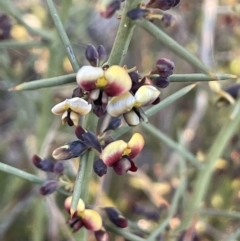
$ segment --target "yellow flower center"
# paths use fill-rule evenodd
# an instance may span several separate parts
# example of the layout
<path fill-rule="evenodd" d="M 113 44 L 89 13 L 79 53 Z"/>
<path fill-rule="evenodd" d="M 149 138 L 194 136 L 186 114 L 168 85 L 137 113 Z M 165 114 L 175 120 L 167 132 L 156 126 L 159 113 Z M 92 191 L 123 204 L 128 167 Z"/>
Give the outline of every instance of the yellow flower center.
<path fill-rule="evenodd" d="M 96 83 L 96 87 L 99 88 L 105 87 L 107 84 L 107 80 L 103 77 L 102 77 L 98 79 Z"/>
<path fill-rule="evenodd" d="M 131 149 L 130 148 L 126 148 L 123 153 L 122 156 L 129 155 L 131 153 Z"/>

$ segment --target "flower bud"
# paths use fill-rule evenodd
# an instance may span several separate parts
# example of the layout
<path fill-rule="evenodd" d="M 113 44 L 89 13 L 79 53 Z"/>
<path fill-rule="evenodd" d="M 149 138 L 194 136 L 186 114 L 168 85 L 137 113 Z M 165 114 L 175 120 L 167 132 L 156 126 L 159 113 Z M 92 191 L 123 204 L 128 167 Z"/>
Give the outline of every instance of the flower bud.
<path fill-rule="evenodd" d="M 97 49 L 91 44 L 88 44 L 85 51 L 85 56 L 88 61 L 90 64 L 90 65 L 95 67 L 98 66 L 99 57 Z"/>
<path fill-rule="evenodd" d="M 110 238 L 108 234 L 104 228 L 103 228 L 99 230 L 94 233 L 95 235 L 96 241 L 110 241 Z"/>
<path fill-rule="evenodd" d="M 147 7 L 158 8 L 162 10 L 168 10 L 173 7 L 177 5 L 180 1 L 181 0 L 150 0 L 150 1 L 147 5 Z"/>
<path fill-rule="evenodd" d="M 89 131 L 85 132 L 82 136 L 84 141 L 84 145 L 86 145 L 88 147 L 92 147 L 98 151 L 99 152 L 101 152 L 101 146 L 97 137 L 93 132 Z"/>
<path fill-rule="evenodd" d="M 173 26 L 174 24 L 174 19 L 172 15 L 170 14 L 166 14 L 168 13 L 164 14 L 161 20 L 162 22 L 163 27 L 167 28 Z"/>
<path fill-rule="evenodd" d="M 166 88 L 169 84 L 169 78 L 164 76 L 165 77 L 161 76 L 157 76 L 159 77 L 153 79 L 153 82 L 156 87 L 161 88 Z"/>
<path fill-rule="evenodd" d="M 115 117 L 111 118 L 111 119 L 107 127 L 104 131 L 105 132 L 110 130 L 114 130 L 118 128 L 121 124 L 121 118 Z"/>
<path fill-rule="evenodd" d="M 46 172 L 53 172 L 54 164 L 54 162 L 48 159 L 46 159 L 42 160 L 39 156 L 35 155 L 32 157 L 32 161 L 35 166 L 39 169 Z"/>
<path fill-rule="evenodd" d="M 166 58 L 162 58 L 158 59 L 156 63 L 156 67 L 154 69 L 151 73 L 153 73 L 153 72 L 157 74 L 158 74 L 163 77 L 167 77 L 173 74 L 174 67 L 175 67 L 174 63 L 170 60 Z"/>
<path fill-rule="evenodd" d="M 116 209 L 113 207 L 105 207 L 104 210 L 105 210 L 107 215 L 111 222 L 112 222 L 117 226 L 121 228 L 124 228 L 128 226 L 128 220 L 124 217 L 122 216 L 121 212 Z"/>
<path fill-rule="evenodd" d="M 101 62 L 105 60 L 107 55 L 106 51 L 103 45 L 99 45 L 97 49 L 97 50 L 99 57 L 99 61 L 101 61 Z"/>
<path fill-rule="evenodd" d="M 85 95 L 84 94 L 81 88 L 79 87 L 78 87 L 74 89 L 72 94 L 72 98 L 78 97 L 81 98 Z"/>
<path fill-rule="evenodd" d="M 147 9 L 136 8 L 131 10 L 127 13 L 127 15 L 130 19 L 135 20 L 143 18 L 149 13 L 149 10 Z"/>
<path fill-rule="evenodd" d="M 81 155 L 87 148 L 87 146 L 80 141 L 74 141 L 70 143 L 69 143 L 54 150 L 52 154 L 55 159 L 58 160 L 65 160 L 77 157 Z"/>
<path fill-rule="evenodd" d="M 83 226 L 83 223 L 79 217 L 73 217 L 75 218 L 70 218 L 67 222 L 72 229 L 74 234 L 76 232 Z"/>
<path fill-rule="evenodd" d="M 59 182 L 55 180 L 51 180 L 47 181 L 42 185 L 40 189 L 40 193 L 43 195 L 47 195 L 51 194 L 56 191 L 59 186 Z"/>
<path fill-rule="evenodd" d="M 64 170 L 64 166 L 63 162 L 59 161 L 54 164 L 53 171 L 55 174 L 62 175 Z"/>
<path fill-rule="evenodd" d="M 100 177 L 101 177 L 107 173 L 107 167 L 105 163 L 100 159 L 97 159 L 94 163 L 93 169 L 94 167 L 94 172 Z"/>

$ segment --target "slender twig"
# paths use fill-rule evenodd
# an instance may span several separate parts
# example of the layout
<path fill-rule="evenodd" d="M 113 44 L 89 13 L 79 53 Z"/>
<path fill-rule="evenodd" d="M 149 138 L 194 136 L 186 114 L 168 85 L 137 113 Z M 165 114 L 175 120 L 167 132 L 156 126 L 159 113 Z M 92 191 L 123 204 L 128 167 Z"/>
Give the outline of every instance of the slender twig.
<path fill-rule="evenodd" d="M 212 75 L 209 69 L 196 57 L 179 44 L 160 29 L 157 26 L 145 19 L 140 19 L 134 22 L 142 28 L 148 32 L 153 36 L 166 47 L 173 51 L 176 54 L 193 66 L 201 71 L 206 74 L 211 76 Z"/>
<path fill-rule="evenodd" d="M 240 213 L 235 211 L 229 211 L 214 209 L 203 209 L 199 210 L 199 211 L 201 215 L 210 216 L 222 216 L 227 218 L 236 219 L 240 219 Z"/>
<path fill-rule="evenodd" d="M 223 152 L 229 140 L 235 131 L 238 127 L 240 122 L 240 113 L 237 114 L 233 120 L 229 118 L 217 136 L 208 153 L 206 157 L 206 165 L 202 169 L 199 174 L 193 188 L 194 191 L 192 197 L 188 200 L 191 200 L 187 205 L 181 225 L 179 228 L 180 230 L 184 229 L 189 226 L 195 214 L 198 210 L 206 194 L 211 178 L 214 168 L 216 162 Z M 240 102 L 239 99 L 236 104 L 238 106 Z"/>
<path fill-rule="evenodd" d="M 179 152 L 180 155 L 185 158 L 189 161 L 196 167 L 201 168 L 202 165 L 201 164 L 197 158 L 190 152 L 181 145 L 178 143 L 174 141 L 158 129 L 151 124 L 142 123 L 141 126 L 149 133 L 165 143 L 170 147 L 174 149 L 175 151 Z"/>
<path fill-rule="evenodd" d="M 64 46 L 66 50 L 67 54 L 68 57 L 75 72 L 77 72 L 78 71 L 80 67 L 77 61 L 77 59 L 74 53 L 69 39 L 65 31 L 62 23 L 56 9 L 52 0 L 46 0 L 47 3 L 53 20 L 56 28 Z"/>
<path fill-rule="evenodd" d="M 106 225 L 104 225 L 107 230 L 119 235 L 123 237 L 132 241 L 143 241 L 147 239 L 142 238 L 130 233 L 125 231 L 124 229 L 118 228 L 112 225 L 104 224 Z"/>
<path fill-rule="evenodd" d="M 125 1 L 125 7 L 123 13 L 121 17 L 121 20 L 119 28 L 117 32 L 117 35 L 115 39 L 114 44 L 107 63 L 110 65 L 122 65 L 123 61 L 125 57 L 132 37 L 135 25 L 131 19 L 126 16 L 128 11 L 136 7 L 142 1 L 140 0 L 135 0 L 129 1 Z"/>
<path fill-rule="evenodd" d="M 28 41 L 24 42 L 14 41 L 4 41 L 0 42 L 0 48 L 15 48 L 13 49 L 18 48 L 38 48 L 46 46 L 48 43 L 49 42 L 37 41 Z"/>

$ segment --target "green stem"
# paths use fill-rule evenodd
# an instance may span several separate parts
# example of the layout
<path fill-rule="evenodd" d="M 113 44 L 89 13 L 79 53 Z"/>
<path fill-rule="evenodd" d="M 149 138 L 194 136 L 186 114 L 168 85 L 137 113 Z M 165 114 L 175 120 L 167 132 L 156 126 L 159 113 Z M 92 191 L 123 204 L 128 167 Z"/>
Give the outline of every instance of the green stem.
<path fill-rule="evenodd" d="M 200 206 L 205 197 L 207 190 L 209 186 L 212 174 L 213 173 L 215 164 L 217 160 L 222 154 L 229 140 L 235 131 L 239 127 L 240 119 L 240 112 L 232 119 L 229 118 L 217 136 L 208 153 L 206 157 L 206 165 L 202 169 L 198 176 L 193 189 L 194 191 L 185 211 L 183 219 L 180 227 L 178 228 L 181 230 L 186 229 L 190 224 L 193 219 L 194 215 L 198 212 Z M 240 104 L 240 100 L 238 100 L 235 106 L 237 106 Z"/>
<path fill-rule="evenodd" d="M 67 54 L 68 57 L 75 72 L 77 72 L 78 71 L 80 67 L 77 61 L 77 59 L 73 51 L 71 44 L 67 35 L 64 28 L 59 16 L 52 0 L 46 0 L 47 3 L 50 11 L 50 13 L 54 22 L 55 26 L 57 29 L 59 35 L 66 50 Z"/>
<path fill-rule="evenodd" d="M 18 85 L 9 90 L 15 91 L 20 90 L 34 90 L 38 89 L 51 87 L 68 84 L 76 82 L 76 74 L 74 73 L 75 74 L 70 74 L 46 79 L 36 80 Z M 170 82 L 188 82 L 192 83 L 199 82 L 204 82 L 220 80 L 237 80 L 239 76 L 228 74 L 216 74 L 217 77 L 211 77 L 204 74 L 174 74 L 169 77 Z M 0 42 L 0 46 L 1 48 L 1 44 Z"/>
<path fill-rule="evenodd" d="M 115 226 L 106 224 L 104 225 L 107 230 L 119 235 L 123 237 L 132 241 L 144 241 L 147 239 L 142 238 L 130 233 L 125 231 L 124 229 L 118 228 Z"/>
<path fill-rule="evenodd" d="M 162 141 L 170 147 L 174 149 L 176 151 L 183 157 L 185 158 L 192 163 L 195 167 L 199 168 L 203 167 L 202 166 L 198 159 L 190 152 L 183 147 L 182 146 L 182 145 L 174 141 L 158 129 L 151 124 L 142 123 L 141 126 L 149 133 L 154 136 L 158 139 Z"/>
<path fill-rule="evenodd" d="M 129 18 L 127 16 L 127 12 L 132 9 L 137 7 L 139 3 L 140 4 L 141 0 L 126 0 L 125 3 L 125 7 L 122 16 L 121 15 L 121 20 L 117 33 L 112 50 L 109 57 L 108 62 L 107 60 L 108 65 L 122 65 L 128 49 L 133 33 L 135 25 L 133 21 Z"/>
<path fill-rule="evenodd" d="M 222 216 L 227 218 L 236 219 L 240 219 L 240 214 L 239 212 L 231 211 L 220 210 L 212 209 L 203 209 L 199 210 L 199 211 L 201 215 L 210 216 Z"/>
<path fill-rule="evenodd" d="M 47 181 L 46 180 L 37 176 L 26 172 L 11 166 L 4 163 L 0 162 L 0 170 L 6 173 L 14 175 L 29 181 L 34 183 L 41 184 L 42 184 Z M 64 189 L 60 188 L 59 187 L 58 191 L 66 195 L 70 195 L 70 193 L 66 192 Z"/>
<path fill-rule="evenodd" d="M 135 23 L 148 32 L 159 41 L 163 45 L 171 50 L 180 57 L 185 60 L 190 64 L 198 69 L 204 73 L 211 76 L 210 70 L 196 57 L 185 49 L 185 48 L 180 45 L 174 40 L 165 33 L 155 25 L 149 21 L 145 19 L 138 19 L 140 20 L 135 21 Z"/>

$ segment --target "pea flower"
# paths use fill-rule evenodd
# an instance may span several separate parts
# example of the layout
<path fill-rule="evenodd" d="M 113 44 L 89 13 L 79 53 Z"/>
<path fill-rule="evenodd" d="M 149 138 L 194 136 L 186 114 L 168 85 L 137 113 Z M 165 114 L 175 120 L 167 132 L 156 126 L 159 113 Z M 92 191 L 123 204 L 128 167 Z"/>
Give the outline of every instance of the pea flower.
<path fill-rule="evenodd" d="M 87 66 L 83 66 L 78 72 L 76 78 L 78 85 L 84 90 L 89 92 L 89 97 L 93 104 L 93 110 L 96 115 L 100 117 L 106 113 L 106 108 L 108 101 L 108 96 L 112 97 L 121 95 L 127 92 L 131 89 L 132 82 L 126 70 L 120 66 L 114 65 L 107 68 L 106 66 L 102 68 L 100 67 Z"/>
<path fill-rule="evenodd" d="M 75 98 L 67 99 L 64 101 L 59 103 L 52 108 L 52 113 L 56 115 L 62 115 L 62 123 L 64 124 L 67 122 L 69 126 L 73 126 L 73 125 L 77 126 L 78 124 L 79 119 L 80 115 L 84 115 L 88 114 L 91 110 L 92 106 L 86 101 L 85 100 L 78 97 L 73 97 Z"/>
<path fill-rule="evenodd" d="M 108 166 L 113 167 L 114 170 L 117 174 L 122 175 L 128 171 L 132 171 L 133 172 L 137 171 L 137 168 L 132 160 L 132 158 L 136 157 L 139 152 L 141 151 L 144 145 L 144 140 L 142 135 L 138 133 L 135 133 L 127 144 L 124 140 L 119 140 L 112 142 L 106 146 L 102 152 L 100 157 L 104 163 Z"/>
<path fill-rule="evenodd" d="M 71 206 L 72 196 L 71 196 L 67 198 L 66 199 L 64 205 L 65 205 L 65 209 L 70 213 L 71 213 L 71 217 L 68 221 L 68 223 L 73 230 L 75 232 L 79 230 L 80 228 L 84 226 L 87 229 L 93 231 L 97 231 L 101 229 L 102 227 L 102 219 L 99 213 L 96 211 L 92 209 L 87 209 L 82 199 L 79 199 L 77 207 L 77 209 L 73 212 L 70 207 Z"/>
<path fill-rule="evenodd" d="M 153 86 L 149 85 L 144 85 L 139 88 L 136 92 L 134 96 L 129 92 L 126 93 L 120 96 L 114 97 L 110 100 L 107 107 L 107 111 L 111 116 L 116 117 L 117 117 L 123 114 L 123 116 L 125 120 L 130 126 L 134 126 L 140 123 L 140 120 L 145 118 L 141 115 L 141 113 L 139 107 L 144 107 L 154 103 L 159 98 L 160 92 L 158 89 Z"/>

